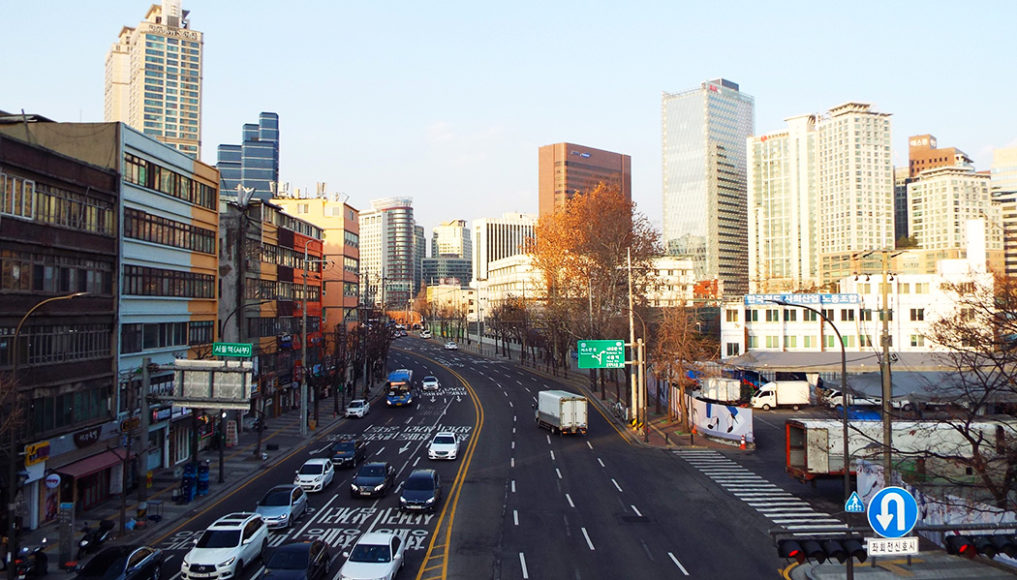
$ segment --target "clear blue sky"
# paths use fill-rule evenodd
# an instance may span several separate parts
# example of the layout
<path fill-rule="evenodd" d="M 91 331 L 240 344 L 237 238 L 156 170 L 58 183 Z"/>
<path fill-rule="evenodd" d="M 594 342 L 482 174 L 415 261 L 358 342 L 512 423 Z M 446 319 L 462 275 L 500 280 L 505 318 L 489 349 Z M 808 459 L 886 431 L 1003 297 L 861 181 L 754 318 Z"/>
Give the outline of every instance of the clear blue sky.
<path fill-rule="evenodd" d="M 905 164 L 907 136 L 932 132 L 943 147 L 957 146 L 973 157 L 979 170 L 990 167 L 992 148 L 1017 144 L 1015 37 L 1017 2 L 976 0 L 964 3 L 940 1 L 767 2 L 756 0 L 696 3 L 690 0 L 624 1 L 404 2 L 182 0 L 194 29 L 204 32 L 203 161 L 214 164 L 217 144 L 240 142 L 242 123 L 256 122 L 259 111 L 278 112 L 281 131 L 281 180 L 309 191 L 321 180 L 333 191 L 349 193 L 352 205 L 364 209 L 372 198 L 412 196 L 418 222 L 428 229 L 444 220 L 498 216 L 507 211 L 537 212 L 537 147 L 565 141 L 632 155 L 634 201 L 653 223 L 661 224 L 660 93 L 686 90 L 715 77 L 730 79 L 755 98 L 756 133 L 782 129 L 787 116 L 823 111 L 846 101 L 871 102 L 878 111 L 892 114 L 895 165 Z M 123 25 L 136 26 L 151 3 L 145 0 L 47 1 L 0 0 L 4 25 L 0 40 L 0 110 L 34 112 L 62 121 L 102 121 L 104 58 Z"/>

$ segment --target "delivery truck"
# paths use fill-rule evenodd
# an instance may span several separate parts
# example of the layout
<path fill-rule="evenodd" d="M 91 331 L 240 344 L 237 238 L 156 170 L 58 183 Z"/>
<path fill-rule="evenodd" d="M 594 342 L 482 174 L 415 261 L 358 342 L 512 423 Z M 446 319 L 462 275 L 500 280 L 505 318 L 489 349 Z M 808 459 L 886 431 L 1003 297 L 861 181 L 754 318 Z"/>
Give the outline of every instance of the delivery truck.
<path fill-rule="evenodd" d="M 588 403 L 586 397 L 562 390 L 545 390 L 538 393 L 537 402 L 535 406 L 535 418 L 537 427 L 544 428 L 564 434 L 586 434 L 588 425 Z"/>
<path fill-rule="evenodd" d="M 775 381 L 764 384 L 757 393 L 752 396 L 750 402 L 752 407 L 767 410 L 775 408 L 788 407 L 798 411 L 801 407 L 810 405 L 811 385 L 806 381 L 796 380 L 788 381 Z"/>
<path fill-rule="evenodd" d="M 740 379 L 721 377 L 705 377 L 700 382 L 701 388 L 696 396 L 700 399 L 725 403 L 735 403 L 741 400 L 741 392 L 742 388 Z"/>

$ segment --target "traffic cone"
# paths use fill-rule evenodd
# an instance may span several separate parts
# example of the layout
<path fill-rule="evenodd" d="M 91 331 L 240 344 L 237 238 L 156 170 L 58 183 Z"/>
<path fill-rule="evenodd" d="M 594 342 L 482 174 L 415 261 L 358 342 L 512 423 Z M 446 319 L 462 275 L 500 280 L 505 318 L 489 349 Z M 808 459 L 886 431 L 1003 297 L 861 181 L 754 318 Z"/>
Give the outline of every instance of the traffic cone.
<path fill-rule="evenodd" d="M 697 431 L 695 423 L 693 423 L 691 427 L 691 434 L 693 435 L 697 434 Z"/>
<path fill-rule="evenodd" d="M 742 435 L 741 435 L 739 447 L 742 451 L 746 449 L 746 442 L 744 434 Z"/>

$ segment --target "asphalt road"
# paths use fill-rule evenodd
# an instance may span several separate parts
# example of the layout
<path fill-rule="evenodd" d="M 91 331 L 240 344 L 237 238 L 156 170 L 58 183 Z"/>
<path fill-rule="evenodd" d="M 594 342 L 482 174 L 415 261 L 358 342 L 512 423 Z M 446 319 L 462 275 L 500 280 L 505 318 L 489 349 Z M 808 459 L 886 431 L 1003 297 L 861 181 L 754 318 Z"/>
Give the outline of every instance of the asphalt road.
<path fill-rule="evenodd" d="M 407 337 L 395 342 L 388 368 L 412 368 L 415 382 L 428 373 L 440 378 L 439 392 L 420 393 L 414 407 L 389 409 L 377 399 L 366 418 L 345 420 L 331 433 L 319 435 L 305 450 L 296 449 L 278 466 L 264 471 L 179 527 L 177 532 L 156 545 L 167 552 L 162 580 L 179 579 L 180 561 L 197 535 L 218 517 L 234 511 L 253 511 L 258 499 L 273 485 L 291 482 L 295 470 L 309 457 L 326 456 L 328 441 L 341 434 L 357 434 L 369 439 L 369 460 L 388 461 L 397 468 L 396 481 L 400 484 L 414 467 L 435 467 L 445 485 L 443 503 L 433 515 L 401 514 L 398 508 L 398 492 L 376 500 L 350 498 L 348 489 L 353 470 L 338 470 L 335 482 L 326 491 L 310 495 L 312 510 L 289 530 L 270 533 L 270 546 L 319 537 L 333 546 L 333 578 L 345 559 L 341 555 L 364 531 L 393 530 L 408 541 L 403 578 L 524 579 L 673 578 L 774 578 L 785 563 L 777 557 L 768 533 L 774 516 L 752 499 L 765 494 L 751 489 L 759 479 L 779 487 L 781 493 L 835 506 L 828 496 L 841 488 L 805 487 L 783 474 L 783 422 L 778 412 L 760 415 L 755 452 L 696 449 L 679 451 L 645 447 L 633 442 L 590 405 L 590 433 L 584 437 L 563 437 L 535 427 L 532 406 L 538 390 L 563 387 L 508 362 L 477 357 L 464 352 L 443 350 L 441 342 Z M 460 458 L 451 462 L 431 462 L 426 457 L 426 444 L 437 430 L 453 430 L 461 436 Z M 238 580 L 257 577 L 262 563 L 250 565 Z M 753 476 L 749 484 L 729 484 L 743 472 Z"/>

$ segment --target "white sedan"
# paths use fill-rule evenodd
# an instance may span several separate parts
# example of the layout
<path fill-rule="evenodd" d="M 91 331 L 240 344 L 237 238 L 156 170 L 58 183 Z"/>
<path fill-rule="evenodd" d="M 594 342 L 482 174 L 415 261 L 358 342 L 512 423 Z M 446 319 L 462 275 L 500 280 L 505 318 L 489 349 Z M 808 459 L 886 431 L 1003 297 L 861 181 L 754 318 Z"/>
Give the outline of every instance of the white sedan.
<path fill-rule="evenodd" d="M 331 459 L 314 458 L 306 461 L 300 469 L 296 473 L 294 484 L 299 486 L 308 492 L 315 492 L 322 491 L 332 483 L 335 476 L 335 472 Z"/>
<path fill-rule="evenodd" d="M 352 417 L 363 418 L 369 411 L 370 406 L 368 401 L 364 399 L 354 399 L 346 406 L 345 417 Z"/>
<path fill-rule="evenodd" d="M 428 447 L 428 459 L 443 459 L 454 460 L 457 458 L 459 447 L 459 440 L 455 433 L 449 432 L 438 432 L 431 441 Z"/>
<path fill-rule="evenodd" d="M 405 543 L 395 534 L 388 532 L 370 532 L 362 535 L 357 542 L 352 551 L 343 553 L 348 559 L 341 569 L 339 575 L 339 580 L 363 580 L 370 579 L 389 580 L 393 579 L 404 564 L 404 555 Z"/>
<path fill-rule="evenodd" d="M 445 343 L 444 348 L 446 350 L 458 350 L 458 344 L 454 342 L 450 341 Z"/>

